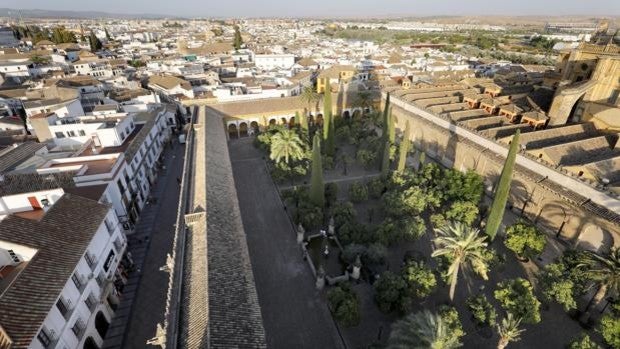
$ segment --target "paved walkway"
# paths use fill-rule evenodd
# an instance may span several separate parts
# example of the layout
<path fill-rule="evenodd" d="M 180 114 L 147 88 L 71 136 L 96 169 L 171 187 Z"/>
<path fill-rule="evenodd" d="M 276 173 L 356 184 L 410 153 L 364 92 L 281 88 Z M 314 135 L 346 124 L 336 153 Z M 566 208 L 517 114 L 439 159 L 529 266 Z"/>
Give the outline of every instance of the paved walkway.
<path fill-rule="evenodd" d="M 168 283 L 168 274 L 158 269 L 165 264 L 167 254 L 171 252 L 177 210 L 179 190 L 176 178 L 181 176 L 183 164 L 183 153 L 184 147 L 175 143 L 174 149 L 168 149 L 164 161 L 166 171 L 160 171 L 158 181 L 152 189 L 150 195 L 157 199 L 156 203 L 146 206 L 141 213 L 139 221 L 136 226 L 134 233 L 128 237 L 128 248 L 132 255 L 136 269 L 130 276 L 121 301 L 104 342 L 103 349 L 130 348 L 149 348 L 145 341 L 154 337 L 157 323 L 163 323 L 165 308 L 165 302 Z"/>
<path fill-rule="evenodd" d="M 252 146 L 252 138 L 229 141 L 230 154 L 243 222 L 246 235 L 265 329 L 269 348 L 280 349 L 297 348 L 339 348 L 343 346 L 332 318 L 319 292 L 315 290 L 313 277 L 308 266 L 302 259 L 301 252 L 296 243 L 296 237 L 273 183 L 267 171 L 261 154 Z"/>

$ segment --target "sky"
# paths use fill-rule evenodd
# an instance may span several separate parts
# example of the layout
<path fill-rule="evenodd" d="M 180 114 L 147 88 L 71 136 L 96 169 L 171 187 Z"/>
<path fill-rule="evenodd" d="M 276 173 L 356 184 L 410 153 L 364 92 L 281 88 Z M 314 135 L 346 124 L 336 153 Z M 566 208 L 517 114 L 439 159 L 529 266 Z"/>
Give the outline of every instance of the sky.
<path fill-rule="evenodd" d="M 10 8 L 58 10 L 97 11 L 116 13 L 138 14 L 143 13 L 176 16 L 201 17 L 382 17 L 387 16 L 484 15 L 540 15 L 545 16 L 568 15 L 591 15 L 620 16 L 620 0 L 311 0 L 307 1 L 299 0 L 104 0 L 87 1 L 81 0 L 0 0 L 0 7 Z"/>

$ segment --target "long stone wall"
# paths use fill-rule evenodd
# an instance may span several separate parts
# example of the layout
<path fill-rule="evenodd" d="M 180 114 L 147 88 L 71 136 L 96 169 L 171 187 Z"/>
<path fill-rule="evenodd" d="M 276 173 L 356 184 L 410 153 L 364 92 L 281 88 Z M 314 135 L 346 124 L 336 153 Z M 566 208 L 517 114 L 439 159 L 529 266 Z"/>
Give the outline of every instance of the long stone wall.
<path fill-rule="evenodd" d="M 620 246 L 620 235 L 619 216 L 615 211 L 620 210 L 619 201 L 608 197 L 592 188 L 585 188 L 586 184 L 548 168 L 541 164 L 519 155 L 510 193 L 509 208 L 534 222 L 546 230 L 559 236 L 570 243 L 583 248 L 600 248 L 605 249 L 614 244 Z M 411 139 L 415 146 L 446 166 L 464 170 L 471 169 L 481 174 L 485 179 L 487 190 L 491 190 L 499 177 L 507 151 L 505 147 L 474 132 L 466 129 L 392 96 L 393 113 L 397 120 L 397 127 L 402 130 L 408 120 L 413 130 Z M 583 188 L 577 193 L 564 189 L 568 186 Z"/>

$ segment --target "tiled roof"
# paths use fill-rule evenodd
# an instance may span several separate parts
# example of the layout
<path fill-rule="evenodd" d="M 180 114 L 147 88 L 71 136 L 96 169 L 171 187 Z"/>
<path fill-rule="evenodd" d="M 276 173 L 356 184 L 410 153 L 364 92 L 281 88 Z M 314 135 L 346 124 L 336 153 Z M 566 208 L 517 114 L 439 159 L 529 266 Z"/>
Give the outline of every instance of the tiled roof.
<path fill-rule="evenodd" d="M 45 147 L 45 144 L 38 143 L 32 142 L 27 142 L 18 145 L 14 148 L 3 151 L 0 155 L 0 174 L 11 169 L 15 166 L 29 158 L 33 156 L 35 152 Z"/>
<path fill-rule="evenodd" d="M 66 172 L 62 172 L 46 174 L 31 173 L 9 174 L 3 175 L 0 184 L 0 196 L 16 194 L 60 188 L 69 188 L 75 186 L 73 179 L 75 173 L 71 171 Z"/>
<path fill-rule="evenodd" d="M 152 129 L 156 123 L 159 114 L 163 108 L 159 108 L 153 111 L 137 113 L 134 117 L 134 121 L 137 123 L 145 122 L 133 139 L 131 141 L 125 152 L 125 157 L 127 162 L 131 162 Z"/>
<path fill-rule="evenodd" d="M 192 90 L 191 86 L 189 82 L 180 78 L 173 76 L 166 76 L 154 75 L 149 77 L 149 84 L 153 84 L 161 87 L 168 90 L 180 85 L 180 87 L 186 90 Z"/>
<path fill-rule="evenodd" d="M 40 221 L 26 219 L 11 215 L 0 222 L 0 239 L 33 248 L 38 251 L 9 287 L 0 297 L 0 323 L 14 342 L 12 349 L 27 348 L 36 335 L 45 318 L 56 302 L 58 297 L 79 261 L 84 254 L 95 233 L 109 211 L 109 207 L 92 200 L 69 194 L 65 194 L 54 204 Z M 58 258 L 61 250 L 63 258 Z"/>

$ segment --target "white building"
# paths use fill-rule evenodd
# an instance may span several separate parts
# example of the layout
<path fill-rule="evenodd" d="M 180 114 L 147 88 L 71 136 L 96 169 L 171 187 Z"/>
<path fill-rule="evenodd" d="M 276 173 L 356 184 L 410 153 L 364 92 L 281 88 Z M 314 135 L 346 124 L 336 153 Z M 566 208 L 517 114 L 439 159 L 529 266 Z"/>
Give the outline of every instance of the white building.
<path fill-rule="evenodd" d="M 295 63 L 295 56 L 291 54 L 258 54 L 254 56 L 254 62 L 257 68 L 262 70 L 285 69 L 289 69 L 293 67 Z"/>
<path fill-rule="evenodd" d="M 132 262 L 125 256 L 126 240 L 121 231 L 117 217 L 109 206 L 80 196 L 65 193 L 60 189 L 8 195 L 0 197 L 0 212 L 3 217 L 0 221 L 0 274 L 4 282 L 0 282 L 0 346 L 4 348 L 29 348 L 34 349 L 57 348 L 100 348 L 114 314 L 113 308 L 119 304 L 121 291 Z"/>

